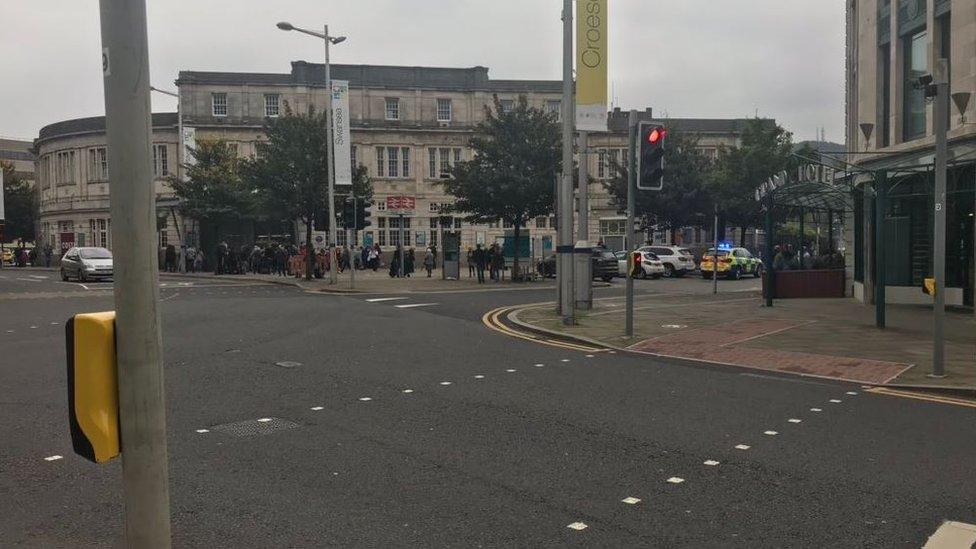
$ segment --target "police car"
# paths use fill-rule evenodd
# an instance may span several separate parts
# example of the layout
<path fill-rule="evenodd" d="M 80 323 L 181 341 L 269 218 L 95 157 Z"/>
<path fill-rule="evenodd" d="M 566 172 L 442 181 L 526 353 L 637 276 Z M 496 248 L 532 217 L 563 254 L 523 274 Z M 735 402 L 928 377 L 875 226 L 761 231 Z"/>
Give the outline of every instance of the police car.
<path fill-rule="evenodd" d="M 751 275 L 757 278 L 761 277 L 764 267 L 763 261 L 744 248 L 726 248 L 720 245 L 717 256 L 717 268 L 712 264 L 715 257 L 714 248 L 709 249 L 702 257 L 700 268 L 703 278 L 711 280 L 713 273 L 717 270 L 717 274 L 731 280 L 737 280 L 746 275 Z"/>

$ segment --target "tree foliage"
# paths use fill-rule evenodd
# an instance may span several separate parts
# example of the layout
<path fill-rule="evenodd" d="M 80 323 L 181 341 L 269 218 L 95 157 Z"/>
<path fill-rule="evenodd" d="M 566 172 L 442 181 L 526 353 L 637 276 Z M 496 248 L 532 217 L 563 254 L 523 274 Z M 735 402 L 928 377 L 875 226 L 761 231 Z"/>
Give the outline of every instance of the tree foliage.
<path fill-rule="evenodd" d="M 27 180 L 16 173 L 12 164 L 4 161 L 0 166 L 3 172 L 3 184 L 5 219 L 5 227 L 3 233 L 3 239 L 11 241 L 33 241 L 35 237 L 35 225 L 38 218 L 38 200 L 36 188 Z"/>
<path fill-rule="evenodd" d="M 699 138 L 693 134 L 683 131 L 679 124 L 666 124 L 669 130 L 665 152 L 665 181 L 662 191 L 635 191 L 635 218 L 645 217 L 659 230 L 675 230 L 683 227 L 700 225 L 703 215 L 712 212 L 712 199 L 707 182 L 713 161 L 698 150 Z M 613 177 L 603 184 L 610 194 L 612 203 L 622 212 L 626 212 L 627 198 L 628 171 L 625 157 L 624 164 L 611 166 Z"/>
<path fill-rule="evenodd" d="M 523 95 L 509 112 L 505 112 L 496 96 L 493 109 L 485 106 L 485 120 L 478 125 L 477 136 L 469 142 L 475 154 L 471 160 L 459 163 L 453 168 L 450 178 L 442 183 L 446 192 L 456 199 L 449 211 L 462 213 L 467 221 L 475 223 L 494 222 L 500 220 L 512 224 L 517 243 L 522 228 L 531 218 L 550 214 L 553 208 L 554 183 L 561 170 L 561 135 L 555 115 L 529 106 Z M 516 245 L 514 272 L 518 272 L 518 245 Z"/>
<path fill-rule="evenodd" d="M 189 151 L 196 163 L 186 165 L 186 178 L 182 182 L 176 176 L 169 178 L 169 183 L 180 200 L 180 210 L 183 215 L 199 220 L 213 223 L 219 228 L 221 223 L 232 220 L 240 220 L 253 215 L 255 205 L 252 190 L 242 178 L 240 172 L 241 162 L 224 140 L 202 140 L 197 142 L 197 146 Z"/>

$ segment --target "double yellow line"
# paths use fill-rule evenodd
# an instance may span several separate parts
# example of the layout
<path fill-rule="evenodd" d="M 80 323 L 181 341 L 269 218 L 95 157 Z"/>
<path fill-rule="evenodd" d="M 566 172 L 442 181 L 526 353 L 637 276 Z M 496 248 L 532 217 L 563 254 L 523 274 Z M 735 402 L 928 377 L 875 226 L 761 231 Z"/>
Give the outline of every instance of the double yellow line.
<path fill-rule="evenodd" d="M 501 317 L 513 310 L 522 306 L 515 307 L 503 307 L 494 309 L 484 314 L 482 318 L 483 324 L 490 329 L 497 331 L 506 335 L 540 344 L 583 352 L 594 353 L 606 351 L 605 349 L 551 339 L 528 332 L 517 331 L 507 326 L 502 322 Z"/>
<path fill-rule="evenodd" d="M 934 395 L 912 391 L 883 387 L 872 387 L 865 390 L 873 394 L 878 394 L 945 404 L 967 407 L 972 408 L 976 408 L 976 401 L 969 400 L 951 397 Z"/>

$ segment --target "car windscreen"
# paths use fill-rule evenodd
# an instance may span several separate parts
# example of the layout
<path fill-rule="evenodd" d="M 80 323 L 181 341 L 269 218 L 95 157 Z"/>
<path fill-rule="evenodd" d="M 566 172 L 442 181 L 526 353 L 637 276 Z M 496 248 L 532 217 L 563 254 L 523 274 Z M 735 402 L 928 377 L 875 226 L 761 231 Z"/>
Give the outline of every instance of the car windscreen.
<path fill-rule="evenodd" d="M 112 255 L 110 251 L 100 248 L 94 248 L 90 249 L 84 249 L 80 250 L 80 254 L 81 258 L 86 259 L 111 259 Z"/>

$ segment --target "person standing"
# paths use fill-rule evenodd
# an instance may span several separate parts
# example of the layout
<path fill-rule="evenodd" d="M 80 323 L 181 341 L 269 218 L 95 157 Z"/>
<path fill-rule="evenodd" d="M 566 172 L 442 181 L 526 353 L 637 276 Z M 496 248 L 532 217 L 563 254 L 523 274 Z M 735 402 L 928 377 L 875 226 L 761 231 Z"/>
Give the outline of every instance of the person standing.
<path fill-rule="evenodd" d="M 205 255 L 201 248 L 196 253 L 195 257 L 193 258 L 194 264 L 193 268 L 194 272 L 202 272 L 204 268 L 205 259 Z"/>
<path fill-rule="evenodd" d="M 50 268 L 51 264 L 51 261 L 53 250 L 52 246 L 50 244 L 46 244 L 44 248 L 45 266 Z"/>
<path fill-rule="evenodd" d="M 408 251 L 404 260 L 404 275 L 409 278 L 415 270 L 415 252 L 414 248 L 410 248 Z"/>
<path fill-rule="evenodd" d="M 436 243 L 429 248 L 429 249 L 432 255 L 432 259 L 433 269 L 436 269 L 437 259 L 437 248 Z"/>
<path fill-rule="evenodd" d="M 165 270 L 170 273 L 175 272 L 176 268 L 176 250 L 174 244 L 168 244 L 165 249 Z"/>
<path fill-rule="evenodd" d="M 397 245 L 396 249 L 393 254 L 390 265 L 389 274 L 391 278 L 399 277 L 399 273 L 400 259 L 402 255 L 402 249 L 400 245 Z"/>
<path fill-rule="evenodd" d="M 474 253 L 470 246 L 468 246 L 466 254 L 466 260 L 468 268 L 469 278 L 473 277 L 475 273 L 475 262 L 473 254 Z"/>
<path fill-rule="evenodd" d="M 375 272 L 378 270 L 379 264 L 380 251 L 377 245 L 373 244 L 375 245 L 371 247 L 370 246 L 367 258 L 367 265 Z"/>
<path fill-rule="evenodd" d="M 478 283 L 482 285 L 485 281 L 484 273 L 487 263 L 487 254 L 480 243 L 472 253 L 471 256 L 477 272 Z"/>
<path fill-rule="evenodd" d="M 427 277 L 430 278 L 432 277 L 432 271 L 434 267 L 434 254 L 431 248 L 428 248 L 425 255 L 424 260 L 424 266 L 427 272 Z"/>

